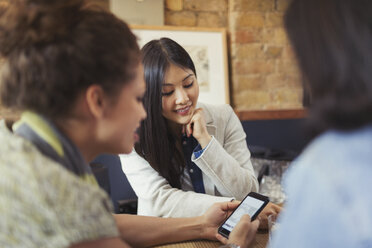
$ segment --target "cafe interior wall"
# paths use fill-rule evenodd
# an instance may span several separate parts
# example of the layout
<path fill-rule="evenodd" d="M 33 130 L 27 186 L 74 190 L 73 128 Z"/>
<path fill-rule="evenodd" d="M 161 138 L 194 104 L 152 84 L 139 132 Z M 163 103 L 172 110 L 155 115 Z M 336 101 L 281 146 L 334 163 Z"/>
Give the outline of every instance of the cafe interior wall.
<path fill-rule="evenodd" d="M 285 33 L 282 20 L 284 12 L 290 0 L 202 0 L 165 0 L 165 25 L 201 27 L 217 27 L 226 28 L 228 35 L 228 39 L 231 103 L 237 111 L 258 110 L 297 109 L 302 108 L 302 91 L 301 80 L 294 56 Z"/>
<path fill-rule="evenodd" d="M 295 59 L 284 30 L 282 19 L 285 10 L 290 0 L 164 0 L 164 25 L 196 27 L 226 28 L 228 35 L 228 45 L 229 57 L 228 61 L 230 74 L 230 88 L 231 102 L 236 111 L 263 110 L 302 109 L 302 90 L 301 81 Z M 0 107 L 0 117 L 13 117 L 17 114 Z M 109 0 L 88 0 L 105 8 L 109 10 Z M 122 0 L 126 1 L 134 1 L 143 2 L 152 0 Z M 8 0 L 0 0 L 0 3 Z"/>

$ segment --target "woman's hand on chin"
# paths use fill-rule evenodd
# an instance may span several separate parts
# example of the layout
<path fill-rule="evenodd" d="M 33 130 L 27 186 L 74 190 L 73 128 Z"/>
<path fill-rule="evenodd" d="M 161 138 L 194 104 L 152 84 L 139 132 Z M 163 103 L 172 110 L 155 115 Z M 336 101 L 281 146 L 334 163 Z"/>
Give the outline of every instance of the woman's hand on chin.
<path fill-rule="evenodd" d="M 208 145 L 212 137 L 209 134 L 206 127 L 206 124 L 202 108 L 199 108 L 195 110 L 193 115 L 189 123 L 185 125 L 185 130 L 188 137 L 190 137 L 190 135 L 193 135 L 196 140 L 198 141 L 202 148 L 203 149 Z"/>

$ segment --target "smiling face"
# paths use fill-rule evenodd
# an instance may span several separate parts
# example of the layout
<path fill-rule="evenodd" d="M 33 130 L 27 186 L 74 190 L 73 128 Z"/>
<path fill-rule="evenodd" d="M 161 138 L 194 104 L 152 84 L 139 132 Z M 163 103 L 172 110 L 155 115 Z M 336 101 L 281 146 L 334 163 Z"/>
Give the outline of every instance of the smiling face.
<path fill-rule="evenodd" d="M 182 68 L 171 63 L 166 72 L 162 89 L 162 113 L 165 118 L 169 121 L 174 124 L 179 124 L 183 125 L 189 123 L 193 115 L 197 102 L 199 94 L 199 88 L 197 80 L 192 70 L 186 68 Z"/>

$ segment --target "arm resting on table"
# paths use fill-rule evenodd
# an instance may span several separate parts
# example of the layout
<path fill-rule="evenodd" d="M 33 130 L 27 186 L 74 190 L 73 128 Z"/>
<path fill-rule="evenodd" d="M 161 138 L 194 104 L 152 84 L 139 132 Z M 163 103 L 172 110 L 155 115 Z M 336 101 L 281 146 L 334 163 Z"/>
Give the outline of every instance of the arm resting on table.
<path fill-rule="evenodd" d="M 201 217 L 185 218 L 163 218 L 143 216 L 122 214 L 118 215 L 114 215 L 118 227 L 123 239 L 134 247 L 146 247 L 161 244 L 202 238 L 204 228 L 202 222 Z"/>

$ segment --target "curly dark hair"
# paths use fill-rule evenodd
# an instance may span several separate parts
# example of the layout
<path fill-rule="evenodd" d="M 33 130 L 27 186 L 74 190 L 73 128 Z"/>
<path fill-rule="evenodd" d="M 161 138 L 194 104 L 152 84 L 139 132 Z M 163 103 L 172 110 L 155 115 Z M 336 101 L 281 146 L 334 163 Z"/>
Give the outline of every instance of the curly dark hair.
<path fill-rule="evenodd" d="M 372 122 L 372 16 L 372 0 L 293 0 L 289 6 L 285 15 L 285 24 L 289 38 L 294 48 L 304 79 L 305 87 L 309 92 L 311 98 L 310 117 L 310 124 L 314 135 L 318 134 L 329 129 L 349 130 L 364 126 Z"/>
<path fill-rule="evenodd" d="M 86 5 L 83 0 L 12 0 L 0 13 L 0 53 L 6 59 L 2 68 L 2 80 L 0 90 L 0 95 L 3 105 L 16 110 L 31 110 L 52 118 L 67 115 L 73 106 L 79 93 L 92 84 L 100 85 L 114 100 L 117 96 L 118 89 L 126 83 L 131 81 L 135 75 L 135 68 L 140 61 L 140 53 L 136 38 L 125 23 L 106 11 Z"/>

